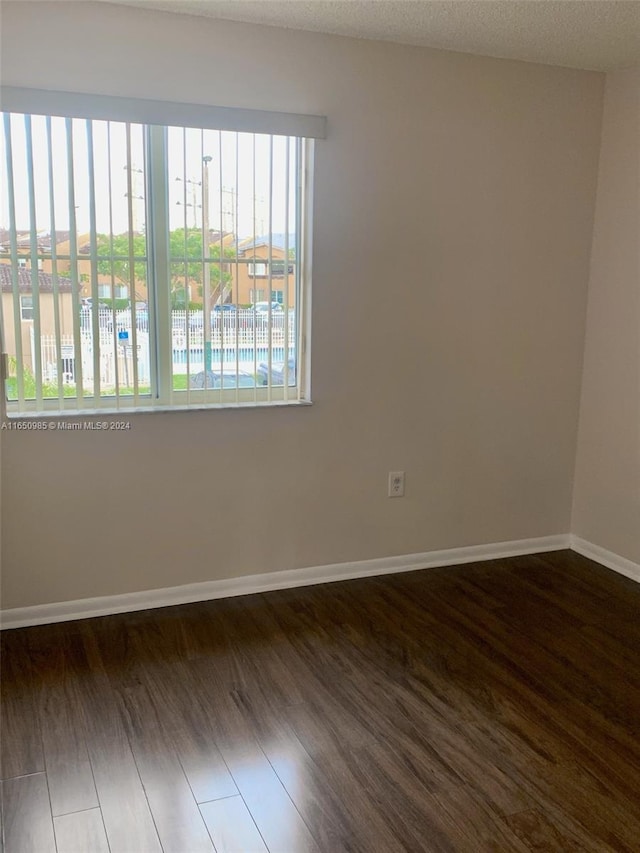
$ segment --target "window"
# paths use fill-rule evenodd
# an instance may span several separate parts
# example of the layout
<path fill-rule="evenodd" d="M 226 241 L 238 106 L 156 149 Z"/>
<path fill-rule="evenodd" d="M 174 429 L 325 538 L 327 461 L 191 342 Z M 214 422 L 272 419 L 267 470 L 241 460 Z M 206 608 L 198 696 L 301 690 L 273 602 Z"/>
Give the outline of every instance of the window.
<path fill-rule="evenodd" d="M 308 351 L 311 187 L 313 139 L 324 135 L 324 118 L 4 88 L 0 175 L 3 192 L 0 227 L 9 237 L 0 260 L 4 307 L 1 338 L 13 342 L 8 361 L 12 371 L 6 382 L 7 411 L 12 414 L 182 408 L 306 402 L 309 398 Z M 30 340 L 18 333 L 20 320 L 32 320 Z M 280 309 L 260 312 L 249 306 L 264 300 Z M 259 274 L 261 289 L 250 286 Z"/>
<path fill-rule="evenodd" d="M 285 265 L 284 261 L 276 261 L 261 260 L 261 261 L 248 263 L 248 275 L 253 278 L 268 277 L 271 272 L 271 278 L 283 278 L 285 275 Z M 293 275 L 294 269 L 293 264 L 288 264 L 287 275 Z"/>
<path fill-rule="evenodd" d="M 29 296 L 20 296 L 20 312 L 22 320 L 33 320 L 33 297 Z"/>
<path fill-rule="evenodd" d="M 128 288 L 123 285 L 116 285 L 113 289 L 110 284 L 98 284 L 98 295 L 101 300 L 115 298 L 115 299 L 128 300 Z"/>
<path fill-rule="evenodd" d="M 248 264 L 248 273 L 250 277 L 266 277 L 268 273 L 267 272 L 268 266 L 266 262 L 263 261 L 259 262 L 253 262 Z"/>

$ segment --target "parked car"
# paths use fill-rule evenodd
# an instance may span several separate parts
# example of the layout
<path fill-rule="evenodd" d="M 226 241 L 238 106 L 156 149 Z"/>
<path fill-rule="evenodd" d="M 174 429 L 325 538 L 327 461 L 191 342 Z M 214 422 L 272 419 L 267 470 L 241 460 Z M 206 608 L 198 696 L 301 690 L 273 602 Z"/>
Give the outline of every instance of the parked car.
<path fill-rule="evenodd" d="M 271 386 L 284 385 L 285 379 L 285 362 L 272 362 L 271 369 Z M 269 367 L 267 362 L 261 362 L 257 370 L 257 384 L 265 386 L 269 384 Z M 293 387 L 296 383 L 296 360 L 294 355 L 288 358 L 288 385 Z"/>
<path fill-rule="evenodd" d="M 271 305 L 271 312 L 282 313 L 284 307 L 279 303 L 273 300 L 270 304 L 268 301 L 261 301 L 253 304 L 252 308 L 256 313 L 261 314 L 268 314 L 269 310 L 269 305 Z"/>
<path fill-rule="evenodd" d="M 149 331 L 149 315 L 148 310 L 146 306 L 143 308 L 137 308 L 135 313 L 136 323 L 137 329 L 141 331 Z"/>
<path fill-rule="evenodd" d="M 188 321 L 190 330 L 195 331 L 204 329 L 204 313 L 202 310 L 188 311 Z M 210 320 L 212 330 L 215 323 L 215 318 L 212 313 Z"/>
<path fill-rule="evenodd" d="M 107 306 L 100 303 L 98 309 L 98 324 L 100 329 L 109 331 L 113 331 L 113 315 L 111 309 Z M 83 304 L 80 309 L 80 327 L 84 330 L 89 330 L 93 328 L 93 306 Z"/>
<path fill-rule="evenodd" d="M 131 330 L 133 321 L 131 308 L 127 308 L 116 312 L 116 321 L 119 329 L 126 330 Z M 149 315 L 146 307 L 135 310 L 135 323 L 138 331 L 145 332 L 149 332 Z"/>
<path fill-rule="evenodd" d="M 93 301 L 92 297 L 86 297 L 81 299 L 81 309 L 91 309 L 93 306 Z M 101 310 L 111 310 L 108 304 L 99 301 L 98 308 Z"/>
<path fill-rule="evenodd" d="M 237 371 L 233 368 L 225 368 L 223 372 L 219 369 L 215 370 L 202 371 L 190 377 L 189 388 L 194 390 L 209 389 L 218 389 L 253 388 L 256 384 L 256 380 L 250 373 L 241 370 Z"/>
<path fill-rule="evenodd" d="M 226 303 L 222 305 L 216 305 L 213 310 L 212 321 L 219 329 L 221 326 L 227 331 L 233 332 L 236 328 L 241 329 L 252 328 L 255 324 L 256 318 L 261 322 L 268 316 L 264 314 L 254 315 L 251 311 L 231 303 Z"/>

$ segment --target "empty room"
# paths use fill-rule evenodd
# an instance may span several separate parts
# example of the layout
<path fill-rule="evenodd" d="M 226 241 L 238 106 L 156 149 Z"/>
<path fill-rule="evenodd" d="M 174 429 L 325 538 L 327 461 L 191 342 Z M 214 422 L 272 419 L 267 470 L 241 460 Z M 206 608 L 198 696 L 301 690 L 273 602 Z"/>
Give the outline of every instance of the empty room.
<path fill-rule="evenodd" d="M 638 853 L 640 838 L 640 3 L 581 0 L 362 0 L 115 0 L 3 0 L 0 4 L 0 398 L 1 852 L 15 853 Z"/>

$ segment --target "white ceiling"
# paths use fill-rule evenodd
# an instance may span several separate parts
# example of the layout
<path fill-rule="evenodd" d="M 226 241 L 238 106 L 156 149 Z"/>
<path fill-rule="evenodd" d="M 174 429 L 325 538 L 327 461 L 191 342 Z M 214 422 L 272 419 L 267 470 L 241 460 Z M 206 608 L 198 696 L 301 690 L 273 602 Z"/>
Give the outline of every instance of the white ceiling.
<path fill-rule="evenodd" d="M 602 71 L 640 66 L 640 0 L 101 0 L 146 8 L 281 27 L 427 46 L 468 53 Z"/>

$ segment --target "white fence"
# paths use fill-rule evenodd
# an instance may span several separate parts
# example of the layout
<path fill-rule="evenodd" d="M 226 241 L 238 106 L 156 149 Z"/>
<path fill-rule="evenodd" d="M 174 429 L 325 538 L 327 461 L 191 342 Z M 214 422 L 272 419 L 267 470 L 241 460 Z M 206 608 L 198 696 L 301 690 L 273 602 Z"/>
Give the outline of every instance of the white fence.
<path fill-rule="evenodd" d="M 75 384 L 78 377 L 76 358 L 80 355 L 83 386 L 88 390 L 93 389 L 96 360 L 99 366 L 100 387 L 132 386 L 134 377 L 134 359 L 132 319 L 130 311 L 113 312 L 107 308 L 98 311 L 98 337 L 94 337 L 92 312 L 82 311 L 78 348 L 73 335 L 61 335 L 58 343 L 55 335 L 42 335 L 40 340 L 43 383 L 57 383 L 59 362 L 63 384 Z M 248 309 L 234 311 L 219 311 L 212 314 L 210 340 L 213 363 L 240 363 L 248 368 L 267 359 L 267 350 L 271 350 L 273 361 L 284 360 L 285 339 L 291 349 L 295 341 L 295 318 L 293 310 L 286 318 L 284 312 L 272 311 L 270 324 L 269 315 Z M 202 311 L 172 311 L 171 339 L 173 375 L 203 370 L 205 346 Z M 136 311 L 136 364 L 138 385 L 148 385 L 150 381 L 150 343 L 148 314 Z M 35 364 L 35 343 L 32 329 L 31 342 L 32 364 Z M 96 345 L 98 349 L 98 359 L 94 357 Z"/>
<path fill-rule="evenodd" d="M 101 330 L 98 339 L 98 357 L 100 385 L 103 387 L 132 386 L 134 377 L 134 354 L 131 340 L 119 341 L 112 332 Z M 56 336 L 43 335 L 40 340 L 43 383 L 57 383 L 58 369 L 58 349 Z M 83 386 L 87 389 L 93 389 L 95 376 L 94 337 L 91 332 L 81 331 L 79 345 Z M 74 336 L 63 334 L 60 338 L 60 354 L 63 384 L 76 384 L 78 377 L 76 362 L 77 355 Z M 149 333 L 137 332 L 137 378 L 139 386 L 150 383 Z M 33 336 L 32 337 L 32 353 L 35 360 Z"/>
<path fill-rule="evenodd" d="M 295 312 L 293 308 L 286 313 L 282 310 L 272 310 L 270 324 L 268 312 L 242 309 L 223 310 L 221 306 L 215 306 L 211 314 L 211 331 L 219 333 L 235 333 L 236 327 L 243 332 L 264 331 L 271 325 L 272 330 L 284 330 L 287 323 L 292 329 L 295 321 Z M 107 308 L 100 308 L 97 314 L 97 325 L 100 330 L 131 329 L 133 325 L 132 313 L 130 309 L 115 312 Z M 172 310 L 172 329 L 184 332 L 188 329 L 193 332 L 202 331 L 204 326 L 203 310 Z M 80 325 L 83 332 L 93 331 L 94 316 L 91 309 L 83 307 L 80 317 Z M 140 309 L 135 312 L 135 326 L 139 331 L 149 332 L 149 316 L 146 309 Z"/>

